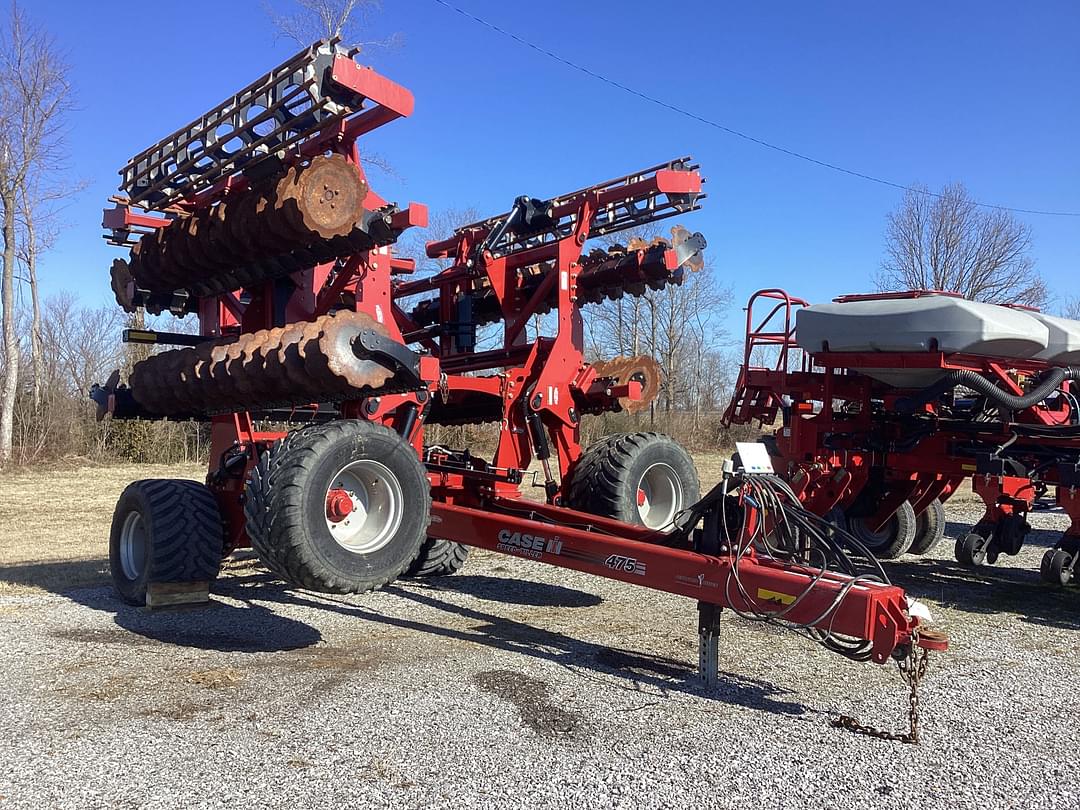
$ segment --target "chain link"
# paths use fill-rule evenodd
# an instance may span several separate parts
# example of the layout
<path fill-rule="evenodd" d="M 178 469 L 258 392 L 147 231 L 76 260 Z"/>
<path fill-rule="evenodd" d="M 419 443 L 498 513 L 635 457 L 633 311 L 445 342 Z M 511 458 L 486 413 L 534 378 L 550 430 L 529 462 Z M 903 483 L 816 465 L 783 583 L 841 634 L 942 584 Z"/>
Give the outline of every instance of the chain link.
<path fill-rule="evenodd" d="M 920 706 L 918 688 L 928 668 L 928 650 L 918 647 L 919 636 L 918 630 L 914 629 L 910 641 L 910 648 L 906 657 L 897 662 L 902 678 L 909 688 L 909 730 L 905 733 L 884 731 L 868 725 L 864 725 L 855 718 L 847 715 L 842 715 L 837 719 L 830 721 L 831 727 L 844 729 L 863 735 L 886 740 L 918 745 L 920 728 Z"/>

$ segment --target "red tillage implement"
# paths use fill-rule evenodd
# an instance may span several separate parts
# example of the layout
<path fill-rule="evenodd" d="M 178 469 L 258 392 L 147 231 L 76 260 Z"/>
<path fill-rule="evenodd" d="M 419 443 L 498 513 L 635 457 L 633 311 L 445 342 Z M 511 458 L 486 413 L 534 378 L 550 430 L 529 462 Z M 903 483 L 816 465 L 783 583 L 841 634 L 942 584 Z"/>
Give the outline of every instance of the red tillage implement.
<path fill-rule="evenodd" d="M 857 573 L 841 552 L 826 571 L 819 562 L 839 546 L 808 523 L 800 541 L 776 523 L 798 504 L 765 484 L 739 472 L 701 500 L 690 455 L 669 438 L 650 433 L 614 435 L 582 452 L 579 441 L 582 415 L 646 405 L 661 384 L 656 362 L 644 356 L 586 362 L 583 352 L 583 306 L 678 284 L 701 265 L 705 239 L 676 226 L 670 238 L 586 251 L 589 240 L 694 211 L 704 197 L 699 169 L 685 157 L 549 199 L 520 196 L 505 214 L 462 226 L 426 249 L 444 268 L 417 278 L 414 261 L 396 256 L 392 245 L 406 228 L 427 225 L 424 206 L 396 207 L 369 189 L 356 138 L 412 111 L 412 95 L 354 60 L 333 42 L 308 48 L 218 107 L 137 156 L 122 171 L 124 193 L 104 216 L 110 242 L 131 251 L 113 265 L 113 286 L 120 304 L 141 319 L 143 311 L 198 315 L 198 336 L 130 329 L 129 341 L 178 345 L 137 362 L 125 386 L 116 375 L 92 393 L 102 410 L 118 418 L 195 418 L 212 423 L 211 465 L 205 486 L 173 481 L 136 482 L 118 504 L 112 537 L 114 582 L 125 599 L 142 604 L 159 583 L 213 580 L 223 555 L 250 544 L 273 573 L 297 586 L 335 592 L 368 591 L 401 577 L 453 573 L 472 545 L 698 599 L 706 674 L 714 679 L 719 608 L 793 625 L 855 659 L 906 660 L 915 645 L 942 649 L 945 640 L 922 632 L 903 595 L 879 570 Z M 491 459 L 425 441 L 429 426 L 489 423 L 496 448 Z M 533 459 L 541 461 L 545 504 L 523 499 L 520 486 Z"/>
<path fill-rule="evenodd" d="M 827 345 L 801 348 L 796 329 L 797 314 L 809 304 L 776 289 L 756 292 L 748 302 L 745 353 L 736 390 L 725 417 L 729 423 L 778 425 L 769 445 L 775 466 L 809 510 L 845 524 L 884 558 L 908 552 L 926 553 L 943 532 L 941 505 L 969 476 L 986 507 L 984 517 L 955 546 L 956 559 L 967 566 L 995 562 L 1001 553 L 1017 554 L 1030 527 L 1025 519 L 1038 496 L 1055 486 L 1057 502 L 1071 518 L 1070 527 L 1044 557 L 1041 574 L 1046 581 L 1061 586 L 1069 581 L 1080 550 L 1080 430 L 1076 394 L 1078 371 L 1052 359 L 941 350 L 932 338 L 922 351 L 838 351 Z M 914 290 L 908 293 L 842 297 L 829 311 L 840 312 L 845 304 L 862 301 L 905 302 L 944 295 Z"/>

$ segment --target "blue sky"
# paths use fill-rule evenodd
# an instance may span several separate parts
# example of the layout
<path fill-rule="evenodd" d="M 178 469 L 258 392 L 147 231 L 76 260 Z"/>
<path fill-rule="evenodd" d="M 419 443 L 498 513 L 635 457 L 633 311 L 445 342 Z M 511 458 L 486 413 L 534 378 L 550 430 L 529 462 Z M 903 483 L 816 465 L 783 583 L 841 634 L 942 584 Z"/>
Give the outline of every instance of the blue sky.
<path fill-rule="evenodd" d="M 549 0 L 542 4 L 454 0 L 458 6 L 623 83 L 760 138 L 867 174 L 934 187 L 960 179 L 980 201 L 1018 207 L 1080 212 L 1080 3 L 671 3 Z M 402 203 L 415 199 L 433 207 L 474 206 L 486 214 L 501 211 L 520 193 L 548 196 L 687 153 L 701 162 L 711 197 L 684 224 L 706 234 L 718 276 L 731 282 L 738 307 L 759 286 L 780 286 L 815 301 L 870 288 L 881 259 L 885 216 L 900 201 L 900 192 L 784 156 L 711 129 L 587 78 L 428 0 L 386 0 L 370 38 L 401 33 L 404 46 L 367 55 L 377 69 L 415 92 L 416 113 L 369 136 L 370 147 L 392 161 L 400 178 L 372 177 L 383 196 Z M 131 155 L 190 120 L 297 50 L 275 36 L 259 2 L 95 3 L 37 0 L 24 5 L 67 50 L 80 109 L 71 120 L 71 166 L 90 186 L 64 212 L 68 226 L 41 269 L 46 291 L 75 290 L 89 305 L 110 302 L 107 267 L 117 252 L 100 239 L 100 211 L 119 181 L 116 171 Z M 1056 293 L 1080 294 L 1080 217 L 1021 216 L 1033 230 L 1035 260 Z M 737 324 L 737 305 L 726 320 Z"/>

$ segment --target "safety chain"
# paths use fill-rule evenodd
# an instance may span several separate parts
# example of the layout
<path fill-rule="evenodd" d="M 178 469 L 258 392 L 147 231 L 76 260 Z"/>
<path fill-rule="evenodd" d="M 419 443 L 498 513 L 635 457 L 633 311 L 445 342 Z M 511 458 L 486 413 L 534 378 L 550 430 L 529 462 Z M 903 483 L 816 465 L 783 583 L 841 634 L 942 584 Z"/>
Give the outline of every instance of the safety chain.
<path fill-rule="evenodd" d="M 912 633 L 909 652 L 905 658 L 898 660 L 898 666 L 902 678 L 909 687 L 909 731 L 905 733 L 889 732 L 859 722 L 856 718 L 844 714 L 830 722 L 832 727 L 845 729 L 863 735 L 891 741 L 897 741 L 909 744 L 919 744 L 920 707 L 918 689 L 928 667 L 928 655 L 929 651 L 918 646 L 919 637 L 917 627 Z"/>

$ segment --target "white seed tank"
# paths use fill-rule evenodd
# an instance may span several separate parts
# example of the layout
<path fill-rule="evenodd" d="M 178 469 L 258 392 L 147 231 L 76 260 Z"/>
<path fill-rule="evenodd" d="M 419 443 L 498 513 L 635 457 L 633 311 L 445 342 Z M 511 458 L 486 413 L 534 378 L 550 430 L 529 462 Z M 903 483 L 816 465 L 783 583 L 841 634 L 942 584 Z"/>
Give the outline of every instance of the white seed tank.
<path fill-rule="evenodd" d="M 889 298 L 814 305 L 797 310 L 796 341 L 807 352 L 908 352 L 936 351 L 1024 359 L 1040 356 L 1051 346 L 1049 326 L 1034 314 L 1006 307 L 976 302 L 953 296 L 928 294 L 909 298 Z M 859 368 L 860 372 L 897 387 L 925 387 L 943 376 L 939 370 Z M 1080 330 L 1074 337 L 1080 339 Z"/>
<path fill-rule="evenodd" d="M 1031 312 L 1031 316 L 1046 325 L 1048 329 L 1049 337 L 1047 348 L 1035 356 L 1048 362 L 1058 365 L 1075 365 L 1080 364 L 1080 321 Z"/>

